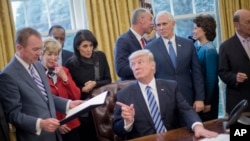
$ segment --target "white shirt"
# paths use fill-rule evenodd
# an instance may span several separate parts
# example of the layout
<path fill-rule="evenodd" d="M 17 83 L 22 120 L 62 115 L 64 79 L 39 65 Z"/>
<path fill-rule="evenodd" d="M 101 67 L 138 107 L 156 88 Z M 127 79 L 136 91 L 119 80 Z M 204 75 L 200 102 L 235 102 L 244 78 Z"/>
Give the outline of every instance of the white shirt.
<path fill-rule="evenodd" d="M 135 31 L 131 28 L 130 29 L 132 33 L 133 33 L 140 44 L 143 49 L 142 41 L 141 43 L 141 38 L 145 38 L 144 37 L 140 35 Z M 145 43 L 146 45 L 146 42 Z"/>

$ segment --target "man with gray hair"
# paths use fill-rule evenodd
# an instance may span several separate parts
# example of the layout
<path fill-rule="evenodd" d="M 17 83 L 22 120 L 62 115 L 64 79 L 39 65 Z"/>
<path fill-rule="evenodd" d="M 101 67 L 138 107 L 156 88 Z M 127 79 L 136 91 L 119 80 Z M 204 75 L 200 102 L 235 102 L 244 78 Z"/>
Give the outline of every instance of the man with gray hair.
<path fill-rule="evenodd" d="M 122 79 L 120 80 L 131 80 L 135 79 L 133 75 L 132 71 L 129 66 L 128 56 L 133 52 L 138 50 L 143 49 L 147 41 L 143 38 L 143 35 L 147 33 L 147 34 L 151 32 L 153 29 L 153 17 L 149 10 L 144 8 L 138 8 L 133 11 L 133 13 L 131 19 L 131 26 L 129 30 L 118 38 L 115 44 L 114 54 L 115 56 L 115 67 L 117 75 Z"/>
<path fill-rule="evenodd" d="M 149 50 L 145 49 L 136 51 L 130 55 L 129 60 L 130 66 L 137 81 L 124 88 L 117 93 L 117 105 L 115 106 L 113 128 L 114 132 L 119 136 L 123 138 L 123 140 L 127 140 L 135 138 L 152 134 L 165 132 L 168 130 L 174 129 L 178 127 L 177 123 L 178 117 L 184 119 L 187 127 L 193 131 L 196 137 L 205 137 L 209 138 L 216 137 L 217 133 L 207 130 L 204 128 L 198 115 L 194 110 L 187 102 L 179 90 L 176 81 L 170 80 L 157 79 L 154 77 L 156 65 L 153 54 Z"/>
<path fill-rule="evenodd" d="M 195 48 L 192 41 L 178 36 L 174 32 L 175 22 L 174 18 L 172 14 L 166 11 L 162 11 L 157 14 L 155 21 L 155 26 L 156 30 L 160 37 L 147 44 L 146 47 L 148 49 L 154 54 L 156 63 L 156 70 L 155 77 L 157 78 L 173 80 L 177 81 L 180 91 L 183 95 L 189 104 L 193 107 L 196 112 L 202 112 L 204 108 L 204 101 L 205 97 L 204 88 L 204 82 L 201 70 L 201 68 Z M 180 126 L 184 126 L 184 123 L 181 119 Z"/>

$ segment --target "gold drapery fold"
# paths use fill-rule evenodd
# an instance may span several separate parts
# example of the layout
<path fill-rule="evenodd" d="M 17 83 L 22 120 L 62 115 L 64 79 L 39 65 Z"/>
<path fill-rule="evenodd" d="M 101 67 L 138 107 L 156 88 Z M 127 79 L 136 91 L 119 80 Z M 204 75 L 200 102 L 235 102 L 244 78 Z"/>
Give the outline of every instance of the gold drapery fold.
<path fill-rule="evenodd" d="M 219 0 L 218 2 L 219 8 L 219 12 L 220 22 L 221 30 L 222 42 L 227 39 L 233 35 L 234 35 L 235 31 L 233 23 L 233 17 L 234 13 L 236 10 L 244 8 L 245 9 L 250 9 L 250 1 L 248 0 Z"/>
<path fill-rule="evenodd" d="M 115 42 L 119 35 L 125 32 L 129 29 L 130 25 L 130 16 L 135 8 L 140 7 L 139 0 L 85 0 L 86 7 L 87 13 L 88 28 L 94 33 L 97 39 L 98 43 L 98 49 L 103 51 L 106 55 L 110 68 L 111 78 L 115 81 L 119 79 L 117 75 L 116 74 L 114 66 L 114 48 Z"/>
<path fill-rule="evenodd" d="M 4 0 L 0 2 L 0 40 L 0 69 L 1 71 L 4 67 L 10 60 L 13 56 L 15 51 L 14 43 L 15 29 L 14 22 L 12 14 L 11 4 L 10 0 Z"/>

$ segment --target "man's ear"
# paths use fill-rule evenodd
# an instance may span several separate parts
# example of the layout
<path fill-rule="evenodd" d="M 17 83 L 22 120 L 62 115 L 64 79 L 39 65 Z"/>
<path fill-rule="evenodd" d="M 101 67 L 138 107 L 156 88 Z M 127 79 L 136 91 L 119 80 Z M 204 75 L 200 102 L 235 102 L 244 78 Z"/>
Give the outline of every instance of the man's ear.
<path fill-rule="evenodd" d="M 17 44 L 16 47 L 17 50 L 20 50 L 24 47 L 20 44 Z"/>
<path fill-rule="evenodd" d="M 239 22 L 235 22 L 233 23 L 235 28 L 238 29 L 239 27 Z"/>

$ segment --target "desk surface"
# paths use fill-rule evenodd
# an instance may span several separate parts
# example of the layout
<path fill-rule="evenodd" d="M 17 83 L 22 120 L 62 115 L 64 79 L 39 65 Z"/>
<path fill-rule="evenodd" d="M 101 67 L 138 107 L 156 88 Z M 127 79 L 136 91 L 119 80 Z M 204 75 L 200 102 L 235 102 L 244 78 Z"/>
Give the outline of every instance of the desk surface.
<path fill-rule="evenodd" d="M 197 141 L 198 139 L 194 137 L 194 133 L 190 131 L 185 127 L 181 128 L 168 131 L 164 133 L 156 134 L 151 135 L 138 138 L 129 141 Z M 223 120 L 217 119 L 219 120 L 213 120 L 205 122 L 204 121 L 204 126 L 206 129 L 214 131 L 218 133 L 226 133 L 224 129 Z"/>

